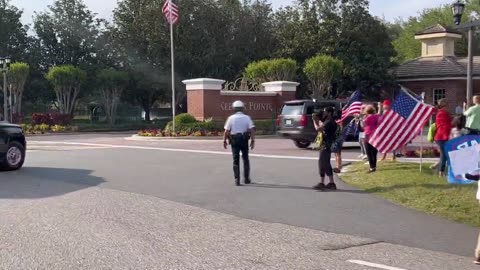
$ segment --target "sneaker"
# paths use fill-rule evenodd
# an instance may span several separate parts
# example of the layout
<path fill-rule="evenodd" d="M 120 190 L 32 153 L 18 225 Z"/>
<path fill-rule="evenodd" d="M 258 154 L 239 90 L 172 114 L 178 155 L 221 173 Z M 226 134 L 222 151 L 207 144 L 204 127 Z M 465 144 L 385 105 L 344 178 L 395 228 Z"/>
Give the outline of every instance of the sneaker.
<path fill-rule="evenodd" d="M 472 262 L 477 265 L 480 265 L 480 258 L 478 258 L 474 260 L 476 261 Z"/>
<path fill-rule="evenodd" d="M 362 154 L 358 156 L 358 158 L 363 159 L 365 155 Z"/>
<path fill-rule="evenodd" d="M 246 178 L 244 182 L 246 185 L 247 183 L 247 185 L 252 183 L 251 179 L 250 178 Z"/>
<path fill-rule="evenodd" d="M 317 184 L 317 185 L 312 188 L 316 190 L 322 191 L 326 189 L 326 187 L 324 183 L 321 183 Z"/>
<path fill-rule="evenodd" d="M 235 184 L 236 186 L 240 186 L 241 184 L 240 183 L 240 179 L 238 178 L 235 179 Z"/>
<path fill-rule="evenodd" d="M 376 168 L 372 168 L 374 169 L 370 169 L 368 172 L 368 174 L 370 174 L 376 172 Z"/>
<path fill-rule="evenodd" d="M 364 156 L 363 155 L 362 160 L 368 160 L 368 156 Z"/>
<path fill-rule="evenodd" d="M 363 163 L 366 165 L 370 165 L 370 163 L 368 162 Z"/>
<path fill-rule="evenodd" d="M 337 190 L 337 187 L 335 183 L 330 183 L 328 184 L 327 184 L 326 188 L 330 190 Z"/>
<path fill-rule="evenodd" d="M 334 168 L 333 171 L 334 173 L 339 174 L 341 173 L 341 169 L 337 168 Z"/>

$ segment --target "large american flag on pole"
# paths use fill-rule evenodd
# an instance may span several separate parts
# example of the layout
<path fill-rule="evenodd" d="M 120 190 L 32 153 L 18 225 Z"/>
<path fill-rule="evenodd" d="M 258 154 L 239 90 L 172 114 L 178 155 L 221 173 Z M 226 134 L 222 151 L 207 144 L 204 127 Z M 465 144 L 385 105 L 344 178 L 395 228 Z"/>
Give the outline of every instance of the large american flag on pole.
<path fill-rule="evenodd" d="M 166 0 L 164 5 L 162 9 L 162 11 L 164 14 L 167 20 L 170 24 L 174 24 L 178 22 L 179 18 L 179 11 L 178 6 L 172 1 L 174 0 Z"/>
<path fill-rule="evenodd" d="M 350 116 L 357 114 L 359 114 L 361 111 L 362 104 L 361 99 L 361 91 L 357 90 L 352 95 L 349 100 L 347 104 L 342 110 L 342 114 L 341 119 L 336 122 L 340 123 Z"/>
<path fill-rule="evenodd" d="M 421 102 L 406 91 L 403 88 L 395 100 L 391 110 L 384 115 L 376 131 L 369 140 L 370 144 L 377 148 L 380 153 L 387 153 L 396 150 L 405 145 L 417 137 L 427 121 L 431 117 L 435 110 L 433 106 Z"/>

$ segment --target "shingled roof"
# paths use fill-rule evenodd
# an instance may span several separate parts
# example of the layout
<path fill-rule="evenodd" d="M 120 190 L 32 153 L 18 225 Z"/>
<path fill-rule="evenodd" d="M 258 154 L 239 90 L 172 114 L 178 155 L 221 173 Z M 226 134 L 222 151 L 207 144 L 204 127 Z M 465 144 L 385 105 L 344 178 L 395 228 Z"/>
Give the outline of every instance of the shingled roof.
<path fill-rule="evenodd" d="M 429 27 L 422 31 L 416 33 L 417 36 L 422 35 L 434 34 L 441 33 L 442 33 L 461 34 L 463 34 L 462 33 L 453 29 L 449 27 L 444 26 L 440 24 L 436 24 L 436 25 Z"/>
<path fill-rule="evenodd" d="M 426 78 L 464 77 L 467 77 L 467 71 L 468 59 L 466 58 L 450 57 L 440 56 L 438 57 L 429 57 L 419 58 L 405 63 L 396 68 L 394 72 L 398 80 L 402 80 Z M 480 76 L 480 56 L 474 57 L 473 72 L 474 76 Z"/>

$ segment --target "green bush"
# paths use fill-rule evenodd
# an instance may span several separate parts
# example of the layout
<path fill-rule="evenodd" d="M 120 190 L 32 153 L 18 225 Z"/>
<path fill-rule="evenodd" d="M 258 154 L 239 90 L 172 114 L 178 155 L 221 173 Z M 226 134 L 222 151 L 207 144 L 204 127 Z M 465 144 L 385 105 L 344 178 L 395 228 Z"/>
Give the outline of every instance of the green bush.
<path fill-rule="evenodd" d="M 258 83 L 263 83 L 271 81 L 291 81 L 295 79 L 297 70 L 297 62 L 292 59 L 285 59 L 281 58 L 279 59 L 263 60 L 261 61 L 250 63 L 246 68 L 244 73 L 247 78 L 254 81 Z"/>
<path fill-rule="evenodd" d="M 217 131 L 218 129 L 217 125 L 213 122 L 195 122 L 193 123 L 186 123 L 176 124 L 175 129 L 176 133 L 182 133 L 184 132 L 190 134 L 190 133 L 201 132 L 206 132 Z M 168 132 L 172 132 L 173 130 L 173 123 L 170 121 L 166 126 L 165 130 Z"/>
<path fill-rule="evenodd" d="M 275 133 L 275 121 L 271 120 L 256 120 L 254 122 L 256 129 L 256 133 L 259 135 L 271 135 Z"/>
<path fill-rule="evenodd" d="M 177 125 L 182 124 L 196 123 L 198 121 L 193 116 L 187 113 L 182 113 L 184 114 L 180 114 L 176 116 L 175 117 L 175 122 Z"/>

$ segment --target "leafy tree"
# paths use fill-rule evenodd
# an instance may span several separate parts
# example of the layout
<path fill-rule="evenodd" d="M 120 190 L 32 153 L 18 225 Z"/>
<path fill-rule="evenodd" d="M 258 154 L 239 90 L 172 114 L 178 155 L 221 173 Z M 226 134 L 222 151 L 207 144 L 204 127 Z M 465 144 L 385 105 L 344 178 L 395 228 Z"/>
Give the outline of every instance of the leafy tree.
<path fill-rule="evenodd" d="M 415 34 L 439 23 L 440 25 L 454 27 L 454 23 L 451 9 L 451 5 L 443 5 L 438 7 L 423 10 L 418 17 L 410 17 L 407 21 L 401 22 L 401 25 L 403 30 L 397 38 L 392 42 L 397 53 L 396 62 L 400 63 L 420 57 L 421 53 L 421 43 L 419 40 L 415 40 Z M 477 1 L 466 1 L 466 7 L 465 14 L 462 18 L 462 22 L 467 22 L 469 19 L 472 12 L 480 12 L 480 3 Z M 464 38 L 458 41 L 456 47 L 456 55 L 466 55 L 468 49 L 466 36 Z M 475 53 L 480 53 L 480 49 L 478 46 Z M 478 43 L 480 39 L 477 35 L 475 38 Z"/>
<path fill-rule="evenodd" d="M 30 51 L 29 46 L 30 39 L 27 34 L 29 28 L 21 23 L 21 19 L 23 12 L 16 7 L 10 4 L 10 0 L 0 0 L 0 56 L 9 56 L 16 61 L 21 61 L 26 59 Z"/>
<path fill-rule="evenodd" d="M 316 99 L 320 99 L 326 97 L 331 97 L 332 81 L 337 77 L 342 74 L 343 65 L 342 61 L 330 56 L 326 55 L 319 55 L 314 57 L 307 60 L 304 69 L 304 71 L 311 83 L 313 93 L 312 97 Z"/>
<path fill-rule="evenodd" d="M 120 71 L 111 68 L 109 69 L 105 69 L 99 72 L 97 76 L 99 86 L 103 99 L 104 106 L 106 111 L 107 118 L 110 124 L 115 125 L 117 107 L 121 97 L 122 93 L 128 85 L 129 81 L 128 73 Z"/>
<path fill-rule="evenodd" d="M 73 116 L 78 99 L 82 86 L 85 82 L 87 78 L 86 72 L 79 68 L 75 67 L 72 65 L 64 65 L 52 67 L 49 71 L 46 76 L 47 80 L 54 86 L 54 90 L 56 95 L 59 109 L 61 114 L 68 114 Z"/>
<path fill-rule="evenodd" d="M 256 62 L 251 63 L 246 67 L 245 72 L 245 76 L 250 79 L 260 84 L 265 82 L 274 81 L 290 81 L 294 79 L 296 75 L 297 68 L 297 64 L 295 60 L 291 59 L 274 59 L 270 60 L 263 60 Z"/>
<path fill-rule="evenodd" d="M 59 65 L 66 65 L 83 66 L 93 62 L 96 54 L 96 41 L 102 28 L 102 21 L 95 18 L 94 14 L 88 9 L 82 0 L 56 0 L 50 7 L 48 11 L 36 14 L 34 18 L 34 29 L 39 40 L 42 56 L 41 66 L 45 69 L 49 67 Z"/>
<path fill-rule="evenodd" d="M 12 99 L 12 114 L 20 114 L 22 107 L 22 100 L 25 87 L 29 73 L 30 68 L 28 64 L 20 62 L 12 63 L 8 73 L 8 77 L 7 81 L 9 84 L 10 95 Z"/>

